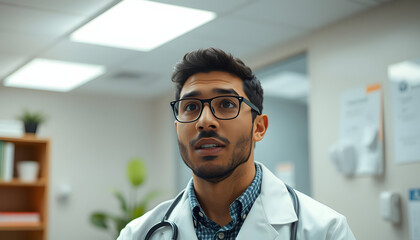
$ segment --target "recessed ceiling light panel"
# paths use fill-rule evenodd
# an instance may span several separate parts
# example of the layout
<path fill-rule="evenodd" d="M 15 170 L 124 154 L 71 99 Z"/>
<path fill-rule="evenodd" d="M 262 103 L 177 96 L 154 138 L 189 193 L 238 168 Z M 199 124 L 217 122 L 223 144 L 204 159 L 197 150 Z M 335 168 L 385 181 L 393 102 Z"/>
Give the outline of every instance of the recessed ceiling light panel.
<path fill-rule="evenodd" d="M 215 12 L 206 11 L 161 3 L 142 0 L 126 0 L 121 2 L 77 30 L 69 37 L 74 41 L 107 46 L 143 51 L 149 51 L 181 35 L 210 21 L 216 17 Z"/>
<path fill-rule="evenodd" d="M 101 75 L 106 71 L 104 66 L 85 64 L 70 62 L 58 61 L 46 59 L 34 59 L 5 79 L 4 85 L 10 87 L 15 87 L 37 89 L 64 92 L 69 91 Z"/>

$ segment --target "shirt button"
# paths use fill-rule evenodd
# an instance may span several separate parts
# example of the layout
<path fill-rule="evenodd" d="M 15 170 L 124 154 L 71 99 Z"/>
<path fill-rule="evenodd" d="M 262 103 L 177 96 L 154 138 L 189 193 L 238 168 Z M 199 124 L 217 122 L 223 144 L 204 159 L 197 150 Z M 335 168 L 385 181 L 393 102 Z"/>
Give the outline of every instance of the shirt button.
<path fill-rule="evenodd" d="M 218 236 L 219 239 L 224 239 L 225 236 L 223 232 L 219 232 L 217 236 Z"/>
<path fill-rule="evenodd" d="M 201 211 L 197 213 L 200 215 L 198 216 L 203 217 L 204 216 L 202 212 Z"/>
<path fill-rule="evenodd" d="M 197 221 L 196 220 L 192 221 L 194 222 L 194 226 L 197 227 Z"/>
<path fill-rule="evenodd" d="M 247 216 L 245 213 L 242 217 L 244 221 Z"/>

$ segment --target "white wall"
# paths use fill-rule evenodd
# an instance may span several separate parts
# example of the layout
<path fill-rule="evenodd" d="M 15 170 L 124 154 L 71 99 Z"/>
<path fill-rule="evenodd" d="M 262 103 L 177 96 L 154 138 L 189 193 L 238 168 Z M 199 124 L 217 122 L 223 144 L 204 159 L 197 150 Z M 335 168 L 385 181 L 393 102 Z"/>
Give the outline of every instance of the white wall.
<path fill-rule="evenodd" d="M 394 240 L 409 239 L 407 200 L 408 188 L 420 186 L 420 164 L 395 165 L 394 155 L 389 88 L 387 73 L 387 66 L 400 61 L 420 57 L 420 1 L 394 1 L 328 27 L 311 35 L 273 49 L 269 49 L 258 57 L 249 60 L 254 67 L 260 67 L 303 51 L 308 51 L 309 73 L 312 84 L 310 103 L 310 134 L 312 177 L 312 188 L 314 197 L 347 216 L 349 223 L 357 238 L 362 240 L 377 239 Z M 328 148 L 339 136 L 339 102 L 340 92 L 350 88 L 378 82 L 382 82 L 384 89 L 385 168 L 385 174 L 380 177 L 346 178 L 338 174 L 328 158 Z M 402 223 L 398 225 L 393 225 L 381 220 L 379 213 L 379 204 L 378 199 L 380 192 L 387 190 L 397 191 L 402 197 Z"/>
<path fill-rule="evenodd" d="M 145 159 L 150 173 L 142 193 L 150 189 L 158 189 L 164 192 L 153 204 L 169 198 L 173 193 L 173 177 L 171 162 L 173 155 L 166 146 L 170 146 L 165 135 L 169 133 L 170 122 L 162 123 L 159 117 L 169 118 L 165 115 L 169 112 L 169 105 L 166 112 L 159 110 L 164 101 L 146 101 L 131 99 L 120 99 L 109 97 L 89 96 L 65 93 L 56 93 L 0 87 L 0 119 L 14 119 L 24 107 L 35 110 L 41 110 L 49 115 L 48 122 L 40 127 L 38 136 L 51 138 L 51 154 L 49 202 L 49 230 L 48 235 L 50 240 L 93 239 L 113 239 L 108 234 L 91 226 L 89 220 L 90 213 L 96 210 L 104 210 L 114 213 L 119 213 L 119 205 L 110 192 L 111 187 L 122 189 L 127 195 L 129 183 L 126 178 L 126 164 L 130 158 L 138 156 Z M 73 190 L 72 194 L 68 202 L 62 204 L 56 200 L 57 187 L 61 184 L 70 184 Z"/>
<path fill-rule="evenodd" d="M 174 93 L 170 91 L 170 93 L 152 100 L 151 101 L 151 120 L 150 129 L 151 133 L 150 137 L 152 140 L 151 145 L 148 146 L 152 153 L 150 158 L 153 162 L 150 166 L 151 181 L 153 181 L 159 184 L 159 189 L 165 193 L 162 197 L 153 201 L 153 205 L 160 203 L 162 199 L 169 199 L 174 197 L 178 192 L 176 188 L 177 186 L 176 180 L 177 176 L 178 153 L 177 145 L 175 144 L 176 136 L 175 138 L 176 133 L 174 127 L 174 120 L 172 111 L 169 103 L 174 99 Z"/>

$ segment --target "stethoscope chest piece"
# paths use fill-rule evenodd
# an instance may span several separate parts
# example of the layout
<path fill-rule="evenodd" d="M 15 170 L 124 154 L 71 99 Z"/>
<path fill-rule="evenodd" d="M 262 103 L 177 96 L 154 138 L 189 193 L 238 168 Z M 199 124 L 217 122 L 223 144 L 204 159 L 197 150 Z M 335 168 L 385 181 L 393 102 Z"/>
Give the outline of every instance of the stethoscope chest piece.
<path fill-rule="evenodd" d="M 155 232 L 156 231 L 160 228 L 165 227 L 170 227 L 172 230 L 172 240 L 176 240 L 177 238 L 178 233 L 178 229 L 176 225 L 174 223 L 166 221 L 167 220 L 162 220 L 162 221 L 154 225 L 148 232 L 145 238 L 145 240 L 151 239 L 150 238 Z"/>

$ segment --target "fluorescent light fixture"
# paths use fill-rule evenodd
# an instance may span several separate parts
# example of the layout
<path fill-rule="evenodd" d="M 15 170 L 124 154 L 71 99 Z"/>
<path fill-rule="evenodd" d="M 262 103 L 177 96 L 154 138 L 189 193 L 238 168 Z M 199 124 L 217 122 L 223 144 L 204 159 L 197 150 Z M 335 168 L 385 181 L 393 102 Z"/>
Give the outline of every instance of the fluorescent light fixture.
<path fill-rule="evenodd" d="M 36 89 L 53 91 L 66 92 L 71 90 L 97 77 L 105 72 L 105 66 L 85 64 L 52 60 L 44 59 L 34 59 L 5 79 L 4 85 L 10 87 L 15 87 Z"/>
<path fill-rule="evenodd" d="M 214 19 L 217 15 L 213 12 L 207 11 L 143 0 L 124 0 L 77 30 L 69 37 L 73 41 L 135 50 L 144 51 L 149 51 L 170 41 L 181 35 Z"/>
<path fill-rule="evenodd" d="M 420 65 L 410 61 L 406 61 L 392 65 L 388 68 L 388 74 L 391 81 L 399 82 L 404 81 L 405 81 L 412 84 L 419 84 L 420 82 Z"/>
<path fill-rule="evenodd" d="M 264 91 L 264 95 L 276 97 L 279 97 L 291 99 L 306 99 L 309 91 L 310 84 L 308 79 L 306 75 L 294 72 L 288 71 L 284 71 L 261 78 L 261 83 Z"/>

